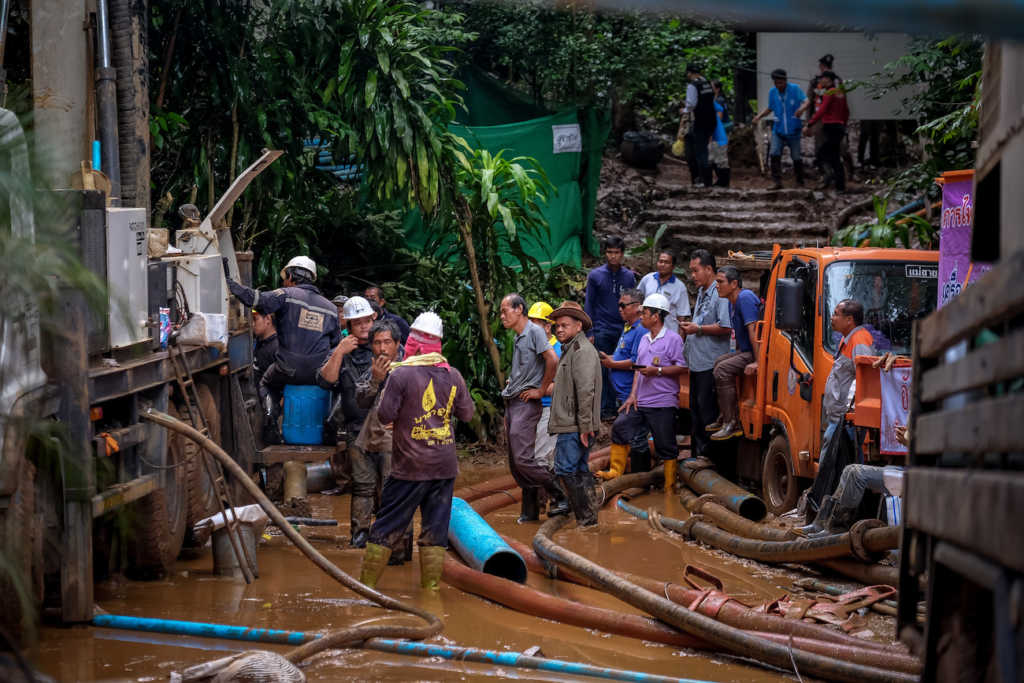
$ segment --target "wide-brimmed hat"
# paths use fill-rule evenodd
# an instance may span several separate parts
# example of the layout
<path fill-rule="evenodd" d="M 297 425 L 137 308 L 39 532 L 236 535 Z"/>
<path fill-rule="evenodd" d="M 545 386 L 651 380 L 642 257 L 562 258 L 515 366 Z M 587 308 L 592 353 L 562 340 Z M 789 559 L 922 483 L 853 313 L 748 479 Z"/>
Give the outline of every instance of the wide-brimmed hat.
<path fill-rule="evenodd" d="M 552 321 L 559 317 L 566 316 L 574 318 L 582 322 L 584 331 L 589 331 L 592 327 L 592 322 L 590 318 L 583 309 L 581 305 L 572 301 L 563 301 L 558 308 L 551 312 L 549 317 Z"/>

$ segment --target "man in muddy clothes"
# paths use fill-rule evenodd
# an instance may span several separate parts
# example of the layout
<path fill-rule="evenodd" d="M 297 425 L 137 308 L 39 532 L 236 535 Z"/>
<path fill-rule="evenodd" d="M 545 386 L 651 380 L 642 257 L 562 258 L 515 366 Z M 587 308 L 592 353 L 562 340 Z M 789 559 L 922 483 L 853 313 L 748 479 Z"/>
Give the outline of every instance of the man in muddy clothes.
<path fill-rule="evenodd" d="M 592 326 L 590 318 L 576 302 L 566 301 L 550 315 L 555 323 L 555 335 L 562 345 L 562 352 L 555 378 L 548 432 L 557 435 L 555 458 L 555 472 L 565 490 L 578 525 L 582 527 L 597 525 L 598 519 L 588 492 L 593 484 L 593 476 L 588 468 L 589 450 L 600 424 L 602 380 L 600 359 L 597 351 L 586 335 Z"/>
<path fill-rule="evenodd" d="M 370 371 L 357 380 L 355 386 L 355 401 L 360 408 L 369 410 L 353 445 L 349 449 L 350 464 L 352 475 L 352 494 L 350 512 L 351 535 L 350 546 L 354 548 L 364 548 L 367 541 L 370 525 L 379 503 L 380 487 L 389 474 L 391 468 L 392 432 L 382 424 L 378 416 L 377 406 L 380 396 L 380 390 L 386 379 L 392 362 L 404 359 L 404 348 L 400 345 L 401 333 L 397 325 L 388 319 L 375 321 L 370 329 L 369 340 L 374 356 Z M 411 544 L 411 533 L 408 538 Z"/>
<path fill-rule="evenodd" d="M 263 440 L 266 445 L 280 443 L 281 437 L 278 424 L 284 387 L 288 385 L 310 385 L 316 383 L 316 372 L 342 337 L 336 307 L 322 295 L 315 285 L 317 267 L 311 258 L 299 256 L 290 260 L 280 274 L 283 287 L 267 292 L 259 292 L 227 277 L 228 289 L 247 307 L 259 306 L 261 310 L 274 316 L 278 337 L 278 348 L 274 361 L 263 374 L 258 390 L 261 404 L 264 410 Z"/>
<path fill-rule="evenodd" d="M 558 359 L 541 327 L 529 320 L 524 299 L 520 294 L 512 293 L 503 298 L 500 308 L 501 325 L 516 332 L 512 362 L 507 383 L 502 393 L 505 406 L 505 428 L 510 471 L 523 492 L 520 523 L 537 520 L 539 516 L 539 501 L 541 489 L 546 490 L 558 503 L 551 509 L 561 514 L 567 513 L 567 507 L 545 462 L 538 460 L 535 450 L 536 430 L 543 408 L 541 401 L 553 379 Z"/>
<path fill-rule="evenodd" d="M 422 352 L 409 358 L 392 371 L 384 386 L 376 414 L 382 424 L 392 424 L 393 436 L 392 469 L 384 484 L 380 509 L 370 531 L 359 580 L 370 587 L 375 586 L 393 550 L 399 543 L 419 507 L 421 514 L 421 531 L 418 541 L 420 549 L 421 587 L 430 590 L 438 590 L 446 550 L 454 484 L 458 469 L 452 416 L 467 422 L 474 415 L 474 404 L 461 373 L 450 366 L 440 352 L 442 325 L 437 315 L 429 312 L 421 314 L 411 327 L 412 331 L 430 329 L 417 350 Z M 410 333 L 410 345 L 415 338 Z"/>

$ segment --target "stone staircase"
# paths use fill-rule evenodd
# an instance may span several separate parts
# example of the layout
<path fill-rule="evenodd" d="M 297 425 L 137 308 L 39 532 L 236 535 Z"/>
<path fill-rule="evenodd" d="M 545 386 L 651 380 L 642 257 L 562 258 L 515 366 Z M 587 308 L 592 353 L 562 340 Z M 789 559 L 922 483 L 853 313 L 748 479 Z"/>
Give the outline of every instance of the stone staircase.
<path fill-rule="evenodd" d="M 830 238 L 830 229 L 838 212 L 860 196 L 847 194 L 838 200 L 831 195 L 807 189 L 736 189 L 714 188 L 708 190 L 686 189 L 673 189 L 667 195 L 647 203 L 633 221 L 633 235 L 654 235 L 662 224 L 669 226 L 660 243 L 674 249 L 678 254 L 685 255 L 698 248 L 706 248 L 718 257 L 726 256 L 730 250 L 743 252 L 770 251 L 776 242 L 786 249 L 796 246 L 826 246 Z"/>

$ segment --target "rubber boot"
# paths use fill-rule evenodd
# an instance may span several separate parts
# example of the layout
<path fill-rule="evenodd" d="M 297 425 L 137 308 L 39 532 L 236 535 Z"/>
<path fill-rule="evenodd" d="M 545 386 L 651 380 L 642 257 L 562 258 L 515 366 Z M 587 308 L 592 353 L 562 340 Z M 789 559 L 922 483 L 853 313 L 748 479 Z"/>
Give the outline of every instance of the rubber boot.
<path fill-rule="evenodd" d="M 357 496 L 352 496 L 350 507 L 350 525 L 351 533 L 350 548 L 364 548 L 367 542 L 369 529 L 374 511 L 374 501 L 373 497 Z"/>
<path fill-rule="evenodd" d="M 602 480 L 612 480 L 622 475 L 625 471 L 630 448 L 628 444 L 619 444 L 613 443 L 610 448 L 610 460 L 608 470 L 599 471 L 595 474 Z"/>
<path fill-rule="evenodd" d="M 544 487 L 548 494 L 550 501 L 547 512 L 548 518 L 564 515 L 569 513 L 571 508 L 567 497 L 565 493 L 555 480 Z"/>
<path fill-rule="evenodd" d="M 825 534 L 839 534 L 848 532 L 851 527 L 857 520 L 857 508 L 852 509 L 841 506 L 833 499 L 834 504 L 831 510 L 831 514 L 827 518 L 823 518 L 823 525 Z"/>
<path fill-rule="evenodd" d="M 421 588 L 430 591 L 439 591 L 440 582 L 443 569 L 444 561 L 447 549 L 440 546 L 420 546 L 419 550 L 420 558 Z"/>
<path fill-rule="evenodd" d="M 597 516 L 585 487 L 590 482 L 583 480 L 581 473 L 575 473 L 566 477 L 562 477 L 562 481 L 567 491 L 571 507 L 579 527 L 589 527 L 597 524 Z"/>
<path fill-rule="evenodd" d="M 674 491 L 677 478 L 678 464 L 678 459 L 671 459 L 664 461 L 664 491 L 667 493 Z"/>
<path fill-rule="evenodd" d="M 730 186 L 731 176 L 731 168 L 718 168 L 716 172 L 717 176 L 716 186 L 727 188 Z"/>
<path fill-rule="evenodd" d="M 278 424 L 278 407 L 273 395 L 268 392 L 264 394 L 262 398 L 264 413 L 261 435 L 264 445 L 276 445 L 282 442 L 281 433 Z"/>
<path fill-rule="evenodd" d="M 645 442 L 640 446 L 630 448 L 630 454 L 631 472 L 637 473 L 650 471 L 652 466 L 651 459 L 651 447 L 649 442 Z"/>
<path fill-rule="evenodd" d="M 821 504 L 812 522 L 806 525 L 794 528 L 795 533 L 805 536 L 810 536 L 820 534 L 825 531 L 825 522 L 831 514 L 835 502 L 831 495 L 827 495 L 822 498 Z"/>
<path fill-rule="evenodd" d="M 710 188 L 713 186 L 713 168 L 709 165 L 701 168 L 701 179 L 705 188 Z"/>
<path fill-rule="evenodd" d="M 769 156 L 771 176 L 773 180 L 773 189 L 782 189 L 782 173 L 781 156 Z"/>
<path fill-rule="evenodd" d="M 400 540 L 398 548 L 392 554 L 388 562 L 388 566 L 400 566 L 413 559 L 413 535 L 412 524 Z"/>
<path fill-rule="evenodd" d="M 360 574 L 360 582 L 371 588 L 376 588 L 377 583 L 384 569 L 387 565 L 392 552 L 390 548 L 372 543 L 367 543 L 364 553 Z"/>
<path fill-rule="evenodd" d="M 794 172 L 796 180 L 797 186 L 803 187 L 805 183 L 803 163 L 802 161 L 793 161 L 794 168 Z"/>
<path fill-rule="evenodd" d="M 539 521 L 539 489 L 532 487 L 522 489 L 521 514 L 516 521 L 517 524 Z"/>

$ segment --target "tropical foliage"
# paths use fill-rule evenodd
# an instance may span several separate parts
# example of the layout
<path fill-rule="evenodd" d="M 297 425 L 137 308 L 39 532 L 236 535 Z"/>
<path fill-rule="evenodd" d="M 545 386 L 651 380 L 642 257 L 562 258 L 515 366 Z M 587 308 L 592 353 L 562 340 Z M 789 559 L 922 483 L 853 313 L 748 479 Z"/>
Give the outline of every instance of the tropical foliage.
<path fill-rule="evenodd" d="M 888 200 L 876 195 L 873 199 L 873 206 L 876 216 L 876 221 L 851 225 L 836 232 L 833 238 L 833 244 L 840 246 L 864 247 L 869 246 L 887 248 L 898 247 L 931 249 L 937 237 L 935 227 L 926 219 L 918 215 L 888 217 Z"/>

